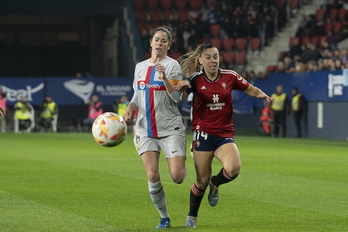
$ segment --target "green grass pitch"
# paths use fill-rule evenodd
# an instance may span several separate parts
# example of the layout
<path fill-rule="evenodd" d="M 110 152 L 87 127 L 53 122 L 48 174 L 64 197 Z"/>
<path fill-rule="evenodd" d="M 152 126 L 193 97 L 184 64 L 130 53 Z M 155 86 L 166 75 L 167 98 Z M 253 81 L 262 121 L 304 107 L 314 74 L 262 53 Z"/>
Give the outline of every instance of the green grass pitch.
<path fill-rule="evenodd" d="M 153 228 L 158 224 L 159 216 L 149 197 L 145 172 L 140 159 L 136 154 L 130 134 L 122 145 L 114 148 L 105 148 L 98 145 L 89 133 L 26 134 L 0 133 L 0 231 L 18 232 L 101 231 L 113 232 L 124 231 L 138 232 L 147 231 L 158 231 Z M 187 156 L 188 175 L 182 185 L 173 184 L 169 176 L 166 162 L 162 155 L 160 166 L 162 180 L 167 196 L 167 203 L 173 226 L 168 231 L 201 231 L 205 232 L 240 231 L 348 231 L 348 143 L 343 141 L 330 141 L 309 139 L 271 138 L 252 136 L 235 136 L 242 158 L 242 168 L 240 176 L 233 182 L 220 187 L 220 203 L 215 207 L 210 207 L 205 196 L 202 203 L 196 229 L 183 228 L 188 210 L 189 190 L 195 178 L 192 156 Z M 214 174 L 220 170 L 221 165 L 215 160 L 213 164 Z M 186 141 L 191 140 L 190 132 Z"/>

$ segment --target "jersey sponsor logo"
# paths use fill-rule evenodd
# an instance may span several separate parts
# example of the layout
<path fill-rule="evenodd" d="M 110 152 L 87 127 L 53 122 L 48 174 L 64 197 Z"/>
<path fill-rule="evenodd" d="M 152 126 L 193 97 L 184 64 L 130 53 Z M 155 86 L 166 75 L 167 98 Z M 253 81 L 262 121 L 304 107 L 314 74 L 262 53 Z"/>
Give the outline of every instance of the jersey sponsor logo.
<path fill-rule="evenodd" d="M 222 107 L 225 106 L 225 103 L 219 103 L 219 98 L 218 94 L 213 94 L 212 100 L 213 98 L 213 103 L 209 103 L 205 106 L 209 107 L 210 110 L 222 110 Z"/>
<path fill-rule="evenodd" d="M 213 103 L 215 103 L 219 102 L 219 99 L 218 94 L 213 94 Z"/>

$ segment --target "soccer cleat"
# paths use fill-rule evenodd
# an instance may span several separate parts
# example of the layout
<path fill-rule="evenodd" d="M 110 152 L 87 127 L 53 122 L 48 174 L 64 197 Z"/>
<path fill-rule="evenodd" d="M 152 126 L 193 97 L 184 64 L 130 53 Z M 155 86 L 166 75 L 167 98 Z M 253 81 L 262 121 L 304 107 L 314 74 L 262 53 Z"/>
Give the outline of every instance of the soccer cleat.
<path fill-rule="evenodd" d="M 210 192 L 209 190 L 208 201 L 210 206 L 216 206 L 218 202 L 219 198 L 218 191 L 218 187 L 213 184 L 212 183 L 211 181 L 209 184 Z"/>
<path fill-rule="evenodd" d="M 155 228 L 169 228 L 170 226 L 170 218 L 160 218 L 160 224 Z"/>
<path fill-rule="evenodd" d="M 195 228 L 196 226 L 197 217 L 189 216 L 187 216 L 186 220 L 185 227 L 188 227 Z"/>

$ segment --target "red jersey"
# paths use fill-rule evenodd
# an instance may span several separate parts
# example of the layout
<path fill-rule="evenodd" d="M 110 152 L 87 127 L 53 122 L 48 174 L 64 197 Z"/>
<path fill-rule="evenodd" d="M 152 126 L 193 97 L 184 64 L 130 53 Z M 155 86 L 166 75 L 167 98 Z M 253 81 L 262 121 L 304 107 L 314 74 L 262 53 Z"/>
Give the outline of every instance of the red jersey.
<path fill-rule="evenodd" d="M 237 90 L 244 91 L 248 88 L 249 84 L 242 76 L 231 70 L 219 69 L 218 77 L 213 81 L 209 80 L 205 75 L 204 70 L 200 72 L 193 74 L 189 79 L 192 88 L 187 90 L 188 93 L 193 91 L 193 100 L 192 105 L 193 109 L 192 130 L 198 130 L 217 137 L 234 137 L 234 128 L 232 116 L 233 111 L 232 98 L 232 90 Z"/>

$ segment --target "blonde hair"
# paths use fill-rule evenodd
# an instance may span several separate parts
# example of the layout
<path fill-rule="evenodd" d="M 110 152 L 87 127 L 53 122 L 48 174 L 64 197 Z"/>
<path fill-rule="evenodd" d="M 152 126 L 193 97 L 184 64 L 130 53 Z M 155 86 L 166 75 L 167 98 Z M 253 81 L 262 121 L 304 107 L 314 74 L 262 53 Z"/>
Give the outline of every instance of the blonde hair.
<path fill-rule="evenodd" d="M 201 64 L 199 63 L 199 59 L 201 55 L 206 49 L 215 47 L 210 44 L 206 43 L 202 43 L 193 51 L 185 54 L 178 59 L 181 67 L 182 71 L 184 77 L 188 77 L 192 75 L 193 73 L 198 72 L 201 70 Z"/>

